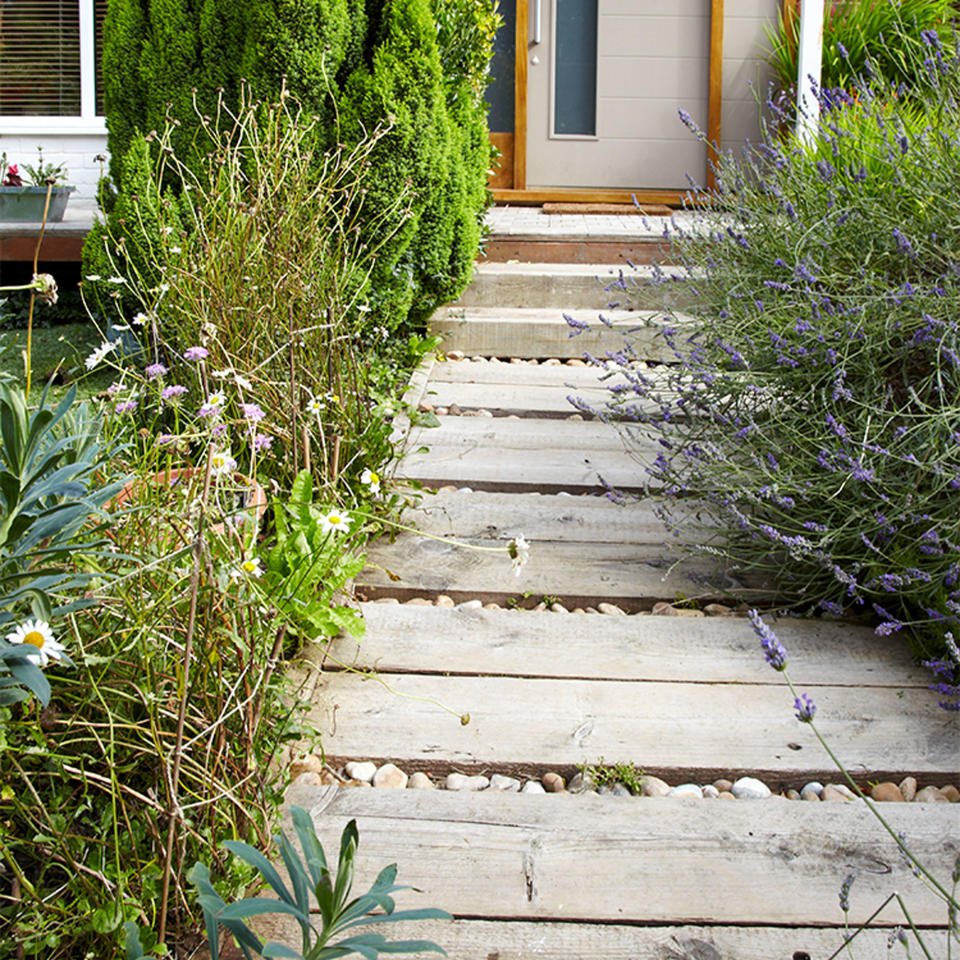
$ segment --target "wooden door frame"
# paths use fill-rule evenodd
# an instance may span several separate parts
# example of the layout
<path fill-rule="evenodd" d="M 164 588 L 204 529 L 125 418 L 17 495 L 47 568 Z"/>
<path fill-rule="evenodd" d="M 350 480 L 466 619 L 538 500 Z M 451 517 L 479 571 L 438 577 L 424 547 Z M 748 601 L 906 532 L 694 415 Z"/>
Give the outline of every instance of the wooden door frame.
<path fill-rule="evenodd" d="M 513 155 L 513 187 L 492 189 L 494 202 L 533 205 L 551 201 L 610 202 L 631 202 L 634 195 L 639 202 L 681 204 L 688 191 L 644 189 L 527 188 L 526 177 L 527 143 L 527 122 L 528 0 L 517 0 L 516 9 L 515 109 Z M 710 0 L 710 19 L 709 80 L 707 130 L 708 152 L 706 188 L 711 191 L 715 185 L 714 164 L 718 157 L 718 150 L 721 139 L 724 0 Z"/>

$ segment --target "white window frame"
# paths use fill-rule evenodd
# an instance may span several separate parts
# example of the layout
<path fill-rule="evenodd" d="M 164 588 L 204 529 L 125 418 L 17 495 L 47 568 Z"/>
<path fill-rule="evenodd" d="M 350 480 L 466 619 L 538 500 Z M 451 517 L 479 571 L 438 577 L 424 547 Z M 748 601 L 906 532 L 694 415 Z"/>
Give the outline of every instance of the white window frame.
<path fill-rule="evenodd" d="M 106 134 L 105 117 L 96 115 L 96 78 L 94 0 L 77 0 L 79 7 L 79 41 L 80 51 L 81 109 L 80 116 L 59 116 L 53 115 L 31 116 L 0 116 L 0 133 L 8 135 L 23 134 L 45 134 L 50 135 L 65 134 L 88 135 Z"/>

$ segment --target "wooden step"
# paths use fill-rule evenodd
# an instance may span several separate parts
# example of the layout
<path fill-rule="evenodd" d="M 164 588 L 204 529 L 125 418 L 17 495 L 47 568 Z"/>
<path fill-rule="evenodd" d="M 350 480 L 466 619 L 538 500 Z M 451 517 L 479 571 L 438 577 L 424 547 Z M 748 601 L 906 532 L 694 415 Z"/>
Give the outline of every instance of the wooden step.
<path fill-rule="evenodd" d="M 605 490 L 605 483 L 624 490 L 642 490 L 648 481 L 644 464 L 652 463 L 661 448 L 653 441 L 637 442 L 628 453 L 615 426 L 597 421 L 540 420 L 441 416 L 439 428 L 414 427 L 409 434 L 408 453 L 399 463 L 395 477 L 416 480 L 429 488 L 453 484 L 488 490 L 522 490 L 534 488 L 544 492 L 577 492 Z"/>
<path fill-rule="evenodd" d="M 894 842 L 860 804 L 812 804 L 783 801 L 687 801 L 560 795 L 543 796 L 488 792 L 473 794 L 428 791 L 333 788 L 332 798 L 309 806 L 323 848 L 333 855 L 345 822 L 355 818 L 359 829 L 356 888 L 364 891 L 385 864 L 399 863 L 399 881 L 421 892 L 401 894 L 402 908 L 441 907 L 465 921 L 498 920 L 480 952 L 461 956 L 596 956 L 590 945 L 597 940 L 609 950 L 624 939 L 623 925 L 675 927 L 674 941 L 684 938 L 685 925 L 706 928 L 691 935 L 708 946 L 654 953 L 632 948 L 616 956 L 717 960 L 724 957 L 790 958 L 791 953 L 741 954 L 735 947 L 757 928 L 761 946 L 810 950 L 810 928 L 832 924 L 837 948 L 843 921 L 836 894 L 847 872 L 859 874 L 850 897 L 850 923 L 862 924 L 893 890 L 900 891 L 915 924 L 935 927 L 929 937 L 942 944 L 946 918 L 945 905 L 909 873 Z M 911 848 L 946 884 L 956 856 L 955 831 L 955 807 L 931 804 L 886 804 L 883 811 L 893 829 L 909 835 Z M 417 925 L 407 935 L 429 934 L 445 947 L 447 924 Z M 552 949 L 549 921 L 567 924 L 563 955 Z M 665 939 L 663 930 L 635 930 L 637 944 Z M 880 924 L 904 923 L 893 905 L 878 917 Z M 530 928 L 542 929 L 538 950 L 527 953 Z M 503 922 L 529 924 L 516 939 Z M 622 925 L 607 938 L 592 924 Z M 571 940 L 579 932 L 584 938 L 577 948 Z"/>
<path fill-rule="evenodd" d="M 574 401 L 583 401 L 602 415 L 607 412 L 607 405 L 614 395 L 610 388 L 626 388 L 625 395 L 633 396 L 635 408 L 651 415 L 660 415 L 661 400 L 676 395 L 670 387 L 671 368 L 664 366 L 653 368 L 635 366 L 635 373 L 651 383 L 663 385 L 656 399 L 639 398 L 632 394 L 631 386 L 612 364 L 609 371 L 594 365 L 583 367 L 544 364 L 534 365 L 486 361 L 447 361 L 436 364 L 422 399 L 436 408 L 455 405 L 463 411 L 488 410 L 496 416 L 510 415 L 547 418 L 594 415 Z"/>
<path fill-rule="evenodd" d="M 773 785 L 800 787 L 809 780 L 838 775 L 808 726 L 794 719 L 792 694 L 772 669 L 768 683 L 702 683 L 694 672 L 684 681 L 464 676 L 410 673 L 376 679 L 351 673 L 327 674 L 318 682 L 306 721 L 322 733 L 326 757 L 336 762 L 363 757 L 394 762 L 411 772 L 418 769 L 444 773 L 451 769 L 536 774 L 552 768 L 571 775 L 581 763 L 631 762 L 649 772 L 704 783 L 722 776 L 751 774 Z M 880 781 L 913 773 L 941 785 L 955 780 L 960 724 L 956 716 L 937 715 L 936 693 L 921 689 L 831 687 L 823 681 L 802 687 L 818 705 L 818 728 L 853 775 Z M 573 615 L 581 620 L 587 637 L 607 628 L 607 616 Z M 424 636 L 425 652 L 444 641 L 442 636 Z M 558 644 L 555 656 L 564 658 L 567 652 Z"/>
<path fill-rule="evenodd" d="M 382 674 L 435 672 L 443 675 L 632 680 L 687 681 L 693 678 L 704 684 L 769 685 L 776 675 L 766 662 L 749 620 L 742 616 L 704 618 L 583 615 L 523 610 L 462 609 L 367 603 L 361 605 L 368 632 L 360 642 L 344 636 L 330 642 L 328 659 L 320 647 L 314 652 L 326 669 L 375 668 Z M 787 651 L 791 677 L 797 685 L 818 684 L 842 687 L 887 687 L 900 691 L 924 691 L 931 680 L 928 670 L 915 664 L 906 645 L 894 637 L 877 637 L 871 628 L 844 622 L 787 619 L 769 620 Z"/>
<path fill-rule="evenodd" d="M 586 236 L 574 234 L 565 235 L 561 234 L 546 235 L 540 234 L 492 235 L 485 240 L 480 257 L 481 261 L 517 261 L 543 263 L 615 263 L 648 265 L 655 262 L 671 262 L 671 245 L 660 236 Z"/>
<path fill-rule="evenodd" d="M 561 358 L 582 357 L 585 352 L 601 358 L 624 349 L 622 333 L 628 331 L 638 358 L 666 362 L 676 362 L 677 356 L 664 340 L 661 331 L 664 325 L 662 312 L 646 310 L 610 310 L 602 312 L 612 325 L 612 329 L 600 322 L 597 311 L 532 308 L 466 308 L 448 307 L 437 311 L 428 323 L 429 333 L 443 337 L 443 351 L 458 350 L 469 356 L 476 355 L 510 358 Z M 576 335 L 563 316 L 564 311 L 591 328 Z M 682 315 L 669 321 L 670 327 L 682 324 L 685 319 Z"/>
<path fill-rule="evenodd" d="M 634 309 L 662 309 L 667 306 L 677 309 L 690 304 L 691 298 L 685 284 L 680 281 L 655 282 L 661 275 L 649 266 L 638 265 L 633 268 L 624 264 L 537 263 L 484 261 L 477 264 L 472 280 L 455 303 L 456 307 L 554 308 L 565 310 L 578 309 L 602 310 L 628 305 Z M 664 276 L 680 275 L 681 268 L 665 268 Z"/>

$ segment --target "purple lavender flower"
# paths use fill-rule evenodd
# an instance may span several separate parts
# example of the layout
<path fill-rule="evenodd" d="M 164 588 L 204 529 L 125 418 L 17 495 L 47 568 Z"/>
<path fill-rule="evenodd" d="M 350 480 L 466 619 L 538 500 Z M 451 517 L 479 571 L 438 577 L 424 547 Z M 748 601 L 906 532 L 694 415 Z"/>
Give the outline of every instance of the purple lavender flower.
<path fill-rule="evenodd" d="M 270 450 L 273 438 L 271 436 L 259 433 L 255 437 L 253 443 L 254 449 L 257 451 L 265 451 Z"/>
<path fill-rule="evenodd" d="M 164 446 L 176 443 L 179 439 L 176 435 L 163 433 L 157 436 L 156 441 L 157 445 Z"/>
<path fill-rule="evenodd" d="M 842 884 L 839 896 L 840 908 L 846 914 L 849 910 L 849 895 L 851 887 L 857 876 L 855 872 L 850 872 Z"/>
<path fill-rule="evenodd" d="M 568 337 L 574 337 L 589 329 L 589 325 L 587 322 L 574 317 L 568 314 L 564 313 L 563 316 L 571 331 L 568 335 Z"/>
<path fill-rule="evenodd" d="M 115 413 L 122 414 L 131 413 L 138 407 L 138 401 L 135 399 L 129 399 L 118 402 L 115 406 Z"/>
<path fill-rule="evenodd" d="M 201 346 L 191 346 L 184 351 L 184 356 L 186 360 L 196 361 L 204 359 L 209 355 L 209 351 L 205 348 Z"/>
<path fill-rule="evenodd" d="M 265 414 L 261 407 L 255 403 L 244 403 L 240 405 L 242 413 L 245 419 L 252 422 L 258 422 L 264 418 Z"/>
<path fill-rule="evenodd" d="M 145 373 L 149 380 L 155 379 L 163 376 L 169 372 L 168 368 L 162 363 L 156 363 L 150 365 L 145 368 Z"/>
<path fill-rule="evenodd" d="M 794 707 L 796 711 L 796 718 L 802 722 L 811 723 L 817 709 L 815 704 L 807 694 L 803 693 L 800 698 L 795 698 L 794 703 Z"/>
<path fill-rule="evenodd" d="M 786 651 L 770 627 L 765 623 L 757 610 L 753 609 L 748 614 L 755 632 L 759 638 L 768 664 L 777 671 L 782 671 L 786 669 Z"/>
<path fill-rule="evenodd" d="M 170 400 L 181 396 L 187 392 L 187 387 L 179 384 L 174 384 L 163 389 L 161 396 L 163 400 Z"/>

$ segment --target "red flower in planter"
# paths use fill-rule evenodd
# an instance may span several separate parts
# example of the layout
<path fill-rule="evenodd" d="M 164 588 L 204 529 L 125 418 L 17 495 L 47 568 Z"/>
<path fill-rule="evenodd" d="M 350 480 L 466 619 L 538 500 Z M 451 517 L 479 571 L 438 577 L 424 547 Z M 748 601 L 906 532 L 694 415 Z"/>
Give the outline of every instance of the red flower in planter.
<path fill-rule="evenodd" d="M 9 164 L 6 169 L 6 175 L 2 182 L 2 186 L 22 186 L 23 184 L 19 169 L 16 164 Z"/>

